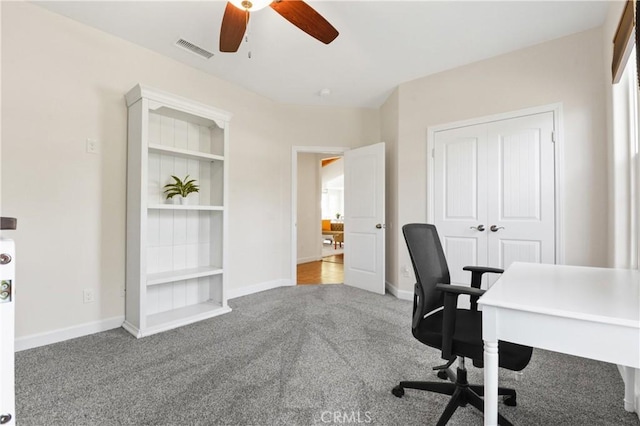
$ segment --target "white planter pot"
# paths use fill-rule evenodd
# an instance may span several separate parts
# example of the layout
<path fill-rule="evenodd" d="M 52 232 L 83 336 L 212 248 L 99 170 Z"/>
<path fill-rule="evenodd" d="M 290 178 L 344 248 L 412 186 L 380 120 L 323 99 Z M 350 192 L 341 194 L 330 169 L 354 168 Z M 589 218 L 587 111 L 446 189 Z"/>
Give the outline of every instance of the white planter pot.
<path fill-rule="evenodd" d="M 178 195 L 177 195 L 168 200 L 169 205 L 170 204 L 177 205 L 186 205 L 188 204 L 186 198 Z"/>

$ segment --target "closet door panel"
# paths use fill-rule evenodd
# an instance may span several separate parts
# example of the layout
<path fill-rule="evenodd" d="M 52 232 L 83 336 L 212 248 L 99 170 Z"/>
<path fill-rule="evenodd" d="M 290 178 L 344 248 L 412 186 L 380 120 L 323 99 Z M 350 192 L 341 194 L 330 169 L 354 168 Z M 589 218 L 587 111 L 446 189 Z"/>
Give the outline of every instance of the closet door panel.
<path fill-rule="evenodd" d="M 548 112 L 491 123 L 488 128 L 488 173 L 491 190 L 489 191 L 488 204 L 489 227 L 488 240 L 489 263 L 493 266 L 507 269 L 514 261 L 541 263 L 555 263 L 555 204 L 553 122 L 553 112 Z"/>
<path fill-rule="evenodd" d="M 469 286 L 471 273 L 461 270 L 463 266 L 471 265 L 486 264 L 487 260 L 487 209 L 487 175 L 486 162 L 487 130 L 486 125 L 461 127 L 436 133 L 434 150 L 435 168 L 435 223 L 448 261 L 452 283 Z"/>

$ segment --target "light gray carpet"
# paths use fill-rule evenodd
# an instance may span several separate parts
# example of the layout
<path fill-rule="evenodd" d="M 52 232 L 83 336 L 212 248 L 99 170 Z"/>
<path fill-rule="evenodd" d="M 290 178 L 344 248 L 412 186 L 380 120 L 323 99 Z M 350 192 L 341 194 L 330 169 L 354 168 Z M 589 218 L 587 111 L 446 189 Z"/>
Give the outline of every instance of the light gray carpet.
<path fill-rule="evenodd" d="M 413 340 L 410 328 L 412 303 L 389 296 L 379 296 L 345 286 L 304 286 L 277 289 L 231 300 L 232 313 L 137 341 L 121 328 L 16 354 L 17 424 L 21 425 L 307 425 L 318 424 L 435 425 L 449 397 L 409 389 L 401 400 L 389 392 L 400 380 L 438 380 L 429 367 L 441 363 L 438 352 Z M 500 383 L 518 389 L 518 407 L 500 406 L 500 412 L 517 425 L 640 425 L 637 415 L 623 410 L 623 383 L 615 366 L 574 357 L 536 350 L 522 381 L 516 382 L 512 372 L 502 372 Z M 458 409 L 450 425 L 482 425 L 482 416 L 470 406 Z M 469 367 L 470 382 L 481 383 L 482 371 Z"/>

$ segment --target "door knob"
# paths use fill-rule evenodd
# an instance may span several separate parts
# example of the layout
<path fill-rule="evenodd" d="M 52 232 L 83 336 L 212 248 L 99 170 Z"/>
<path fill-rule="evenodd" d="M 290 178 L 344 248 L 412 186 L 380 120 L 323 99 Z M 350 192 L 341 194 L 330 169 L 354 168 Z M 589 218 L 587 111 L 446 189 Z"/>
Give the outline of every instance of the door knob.
<path fill-rule="evenodd" d="M 387 227 L 384 225 L 379 223 L 374 226 L 378 229 L 381 229 Z"/>
<path fill-rule="evenodd" d="M 478 230 L 476 231 L 483 232 L 485 230 L 485 226 L 482 224 L 481 224 L 476 227 L 473 226 L 469 228 L 471 229 Z"/>
<path fill-rule="evenodd" d="M 0 425 L 2 425 L 8 423 L 12 418 L 11 414 L 3 414 L 1 415 L 0 416 Z"/>
<path fill-rule="evenodd" d="M 492 225 L 490 228 L 490 229 L 492 232 L 496 232 L 501 229 L 505 229 L 505 228 L 501 226 L 502 227 L 497 227 L 496 225 Z"/>

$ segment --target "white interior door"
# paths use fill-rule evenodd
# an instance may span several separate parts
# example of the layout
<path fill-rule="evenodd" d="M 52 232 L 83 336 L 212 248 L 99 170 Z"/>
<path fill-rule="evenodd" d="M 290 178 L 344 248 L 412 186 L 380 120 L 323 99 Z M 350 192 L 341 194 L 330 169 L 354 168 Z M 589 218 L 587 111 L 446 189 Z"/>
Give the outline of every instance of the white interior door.
<path fill-rule="evenodd" d="M 553 132 L 554 128 L 554 112 L 544 112 L 435 132 L 434 141 L 434 223 L 438 229 L 447 258 L 453 284 L 468 284 L 471 276 L 461 268 L 467 265 L 476 265 L 506 268 L 514 261 L 545 263 L 555 263 L 555 180 Z M 484 286 L 491 284 L 498 277 L 489 273 L 485 278 Z"/>
<path fill-rule="evenodd" d="M 487 160 L 487 134 L 485 125 L 463 127 L 436 133 L 434 154 L 435 185 L 434 189 L 435 201 L 435 223 L 447 257 L 452 283 L 469 283 L 468 273 L 461 269 L 468 265 L 487 265 L 487 187 L 487 167 L 483 166 Z"/>
<path fill-rule="evenodd" d="M 13 289 L 15 273 L 15 256 L 14 241 L 0 239 L 0 425 L 15 425 L 14 365 L 14 308 L 15 302 Z"/>
<path fill-rule="evenodd" d="M 536 263 L 555 263 L 555 198 L 553 130 L 553 112 L 548 112 L 491 123 L 488 127 L 489 148 L 488 175 L 493 188 L 489 193 L 487 209 L 489 221 L 487 233 L 488 243 L 489 265 L 506 269 L 513 261 Z"/>
<path fill-rule="evenodd" d="M 345 210 L 344 221 L 344 284 L 381 294 L 385 294 L 385 146 L 383 142 L 373 145 L 346 151 L 344 157 Z"/>

